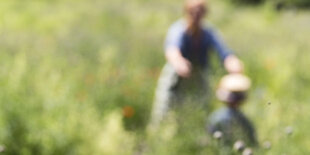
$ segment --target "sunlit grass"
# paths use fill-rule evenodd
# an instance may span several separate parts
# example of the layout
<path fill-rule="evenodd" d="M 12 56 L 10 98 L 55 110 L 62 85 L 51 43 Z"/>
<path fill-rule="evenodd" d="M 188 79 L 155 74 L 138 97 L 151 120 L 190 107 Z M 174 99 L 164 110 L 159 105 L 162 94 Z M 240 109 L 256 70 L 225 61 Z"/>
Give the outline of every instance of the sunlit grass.
<path fill-rule="evenodd" d="M 173 1 L 147 1 L 137 0 L 128 2 L 107 0 L 103 1 L 65 1 L 5 1 L 0 6 L 0 33 L 0 145 L 4 146 L 6 154 L 130 154 L 140 152 L 147 154 L 216 154 L 225 152 L 212 137 L 205 132 L 206 114 L 222 105 L 212 97 L 209 109 L 190 108 L 172 112 L 173 117 L 169 118 L 156 136 L 150 136 L 146 131 L 151 109 L 156 82 L 165 61 L 163 54 L 163 41 L 169 25 L 180 17 L 182 5 Z M 310 32 L 310 13 L 306 11 L 292 11 L 274 12 L 268 5 L 256 7 L 238 7 L 212 0 L 210 20 L 222 33 L 224 39 L 227 43 L 244 62 L 247 74 L 254 82 L 247 102 L 242 109 L 255 125 L 260 143 L 270 141 L 271 149 L 254 148 L 256 152 L 268 154 L 304 154 L 309 152 L 309 113 L 309 86 L 310 74 L 308 67 Z M 209 78 L 211 87 L 215 88 L 219 78 L 224 74 L 215 58 Z M 292 135 L 287 135 L 285 129 L 289 126 L 293 128 Z M 129 107 L 131 114 L 123 112 Z M 186 117 L 179 119 L 180 115 Z"/>

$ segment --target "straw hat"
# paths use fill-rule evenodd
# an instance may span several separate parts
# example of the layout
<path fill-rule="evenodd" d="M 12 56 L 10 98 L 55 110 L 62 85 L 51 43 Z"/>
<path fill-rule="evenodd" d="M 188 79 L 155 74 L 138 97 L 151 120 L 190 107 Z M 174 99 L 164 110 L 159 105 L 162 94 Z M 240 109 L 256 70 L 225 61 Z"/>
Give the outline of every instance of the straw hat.
<path fill-rule="evenodd" d="M 242 92 L 246 91 L 250 88 L 251 84 L 251 83 L 250 79 L 246 76 L 241 74 L 227 74 L 229 75 L 225 75 L 220 81 L 219 86 L 220 89 L 224 89 L 231 92 Z"/>
<path fill-rule="evenodd" d="M 228 101 L 231 97 L 231 93 L 240 93 L 245 92 L 249 89 L 251 85 L 251 81 L 250 80 L 247 76 L 240 74 L 234 73 L 236 74 L 229 74 L 224 76 L 220 81 L 218 89 L 216 93 L 217 97 L 221 100 L 224 101 Z"/>

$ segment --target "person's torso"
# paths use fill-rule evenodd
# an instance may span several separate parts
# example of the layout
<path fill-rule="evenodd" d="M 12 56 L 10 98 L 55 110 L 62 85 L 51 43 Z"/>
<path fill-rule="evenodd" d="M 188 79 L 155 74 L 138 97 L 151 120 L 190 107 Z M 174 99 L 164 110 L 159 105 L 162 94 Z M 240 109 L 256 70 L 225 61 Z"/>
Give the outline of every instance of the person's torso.
<path fill-rule="evenodd" d="M 173 25 L 176 27 L 178 27 L 181 32 L 181 49 L 182 55 L 192 63 L 194 67 L 202 67 L 204 68 L 207 64 L 208 52 L 211 47 L 211 45 L 209 39 L 209 31 L 207 27 L 203 25 L 201 25 L 201 29 L 199 35 L 195 36 L 191 34 L 187 31 L 187 25 L 185 20 L 180 20 Z"/>
<path fill-rule="evenodd" d="M 249 143 L 254 143 L 252 139 L 251 138 L 255 135 L 252 124 L 250 122 L 239 110 L 226 107 L 222 108 L 214 113 L 211 117 L 211 125 L 214 131 L 211 132 L 213 132 L 218 130 L 223 132 L 226 140 L 228 143 L 232 143 L 237 140 L 239 139 L 243 139 L 243 140 L 248 142 Z"/>

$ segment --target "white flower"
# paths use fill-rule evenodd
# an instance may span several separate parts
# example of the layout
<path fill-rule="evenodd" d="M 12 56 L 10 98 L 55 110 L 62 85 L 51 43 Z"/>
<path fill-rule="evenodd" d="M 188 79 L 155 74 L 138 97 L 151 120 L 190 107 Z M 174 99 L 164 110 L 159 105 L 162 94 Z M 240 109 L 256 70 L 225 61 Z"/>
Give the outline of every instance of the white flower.
<path fill-rule="evenodd" d="M 291 135 L 293 132 L 293 127 L 289 126 L 288 125 L 285 129 L 285 131 L 287 135 Z"/>
<path fill-rule="evenodd" d="M 223 135 L 224 134 L 220 131 L 216 131 L 215 133 L 214 131 L 213 137 L 216 139 L 221 139 Z"/>
<path fill-rule="evenodd" d="M 267 141 L 266 140 L 263 144 L 263 148 L 268 149 L 272 148 L 271 147 L 271 142 Z"/>
<path fill-rule="evenodd" d="M 1 145 L 0 146 L 0 152 L 4 152 L 5 150 L 5 146 Z"/>
<path fill-rule="evenodd" d="M 251 148 L 247 148 L 243 151 L 242 155 L 253 155 L 253 152 Z"/>
<path fill-rule="evenodd" d="M 243 141 L 239 140 L 235 142 L 233 147 L 234 149 L 234 150 L 238 151 L 242 151 L 244 149 L 245 145 Z"/>

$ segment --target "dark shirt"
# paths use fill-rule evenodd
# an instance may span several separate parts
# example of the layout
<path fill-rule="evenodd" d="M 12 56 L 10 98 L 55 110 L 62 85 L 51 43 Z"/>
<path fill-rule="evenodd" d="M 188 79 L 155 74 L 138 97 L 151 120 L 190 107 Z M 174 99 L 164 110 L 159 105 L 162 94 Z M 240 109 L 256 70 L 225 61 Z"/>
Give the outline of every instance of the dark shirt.
<path fill-rule="evenodd" d="M 223 134 L 223 138 L 225 142 L 225 143 L 232 144 L 236 141 L 239 140 L 243 140 L 247 144 L 252 145 L 256 145 L 257 141 L 256 138 L 255 130 L 253 126 L 249 120 L 242 113 L 242 112 L 237 109 L 230 108 L 228 107 L 224 107 L 211 114 L 209 122 L 209 124 L 207 127 L 212 134 L 217 131 L 221 131 Z"/>
<path fill-rule="evenodd" d="M 185 20 L 179 20 L 171 26 L 169 30 L 166 38 L 165 47 L 165 51 L 167 51 L 167 48 L 172 47 L 178 47 L 181 51 L 183 56 L 193 63 L 194 65 L 197 64 L 203 67 L 207 65 L 208 61 L 207 61 L 209 49 L 215 49 L 215 50 L 222 60 L 224 60 L 228 55 L 232 53 L 225 45 L 221 39 L 219 37 L 214 31 L 214 30 L 209 27 L 205 26 L 202 26 L 202 32 L 200 36 L 195 40 L 186 30 L 186 25 L 187 25 Z"/>

